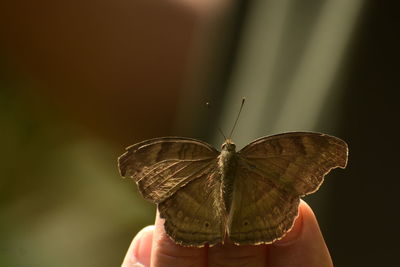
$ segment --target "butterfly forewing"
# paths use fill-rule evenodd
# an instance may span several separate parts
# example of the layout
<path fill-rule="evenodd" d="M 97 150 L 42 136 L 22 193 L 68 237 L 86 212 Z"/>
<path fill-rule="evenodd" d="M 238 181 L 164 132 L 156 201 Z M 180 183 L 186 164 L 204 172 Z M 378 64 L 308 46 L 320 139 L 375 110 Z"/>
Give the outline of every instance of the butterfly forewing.
<path fill-rule="evenodd" d="M 251 143 L 238 152 L 241 158 L 251 167 L 253 172 L 266 178 L 277 187 L 294 195 L 301 196 L 311 193 L 318 189 L 323 180 L 324 176 L 332 169 L 338 167 L 345 168 L 347 161 L 348 148 L 346 143 L 339 138 L 319 133 L 295 132 L 282 134 L 261 138 Z"/>
<path fill-rule="evenodd" d="M 165 200 L 190 181 L 200 177 L 205 173 L 209 172 L 214 166 L 219 152 L 208 144 L 193 139 L 176 137 L 165 137 L 145 141 L 127 148 L 127 152 L 118 159 L 119 169 L 122 176 L 133 178 L 138 185 L 139 190 L 145 199 L 155 203 L 159 203 Z"/>

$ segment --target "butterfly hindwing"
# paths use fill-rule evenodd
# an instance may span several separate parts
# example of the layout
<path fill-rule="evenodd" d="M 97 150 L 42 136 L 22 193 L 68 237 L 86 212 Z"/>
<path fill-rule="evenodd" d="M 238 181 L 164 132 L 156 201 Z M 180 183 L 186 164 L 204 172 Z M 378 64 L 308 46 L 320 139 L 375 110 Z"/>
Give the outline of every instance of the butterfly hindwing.
<path fill-rule="evenodd" d="M 180 189 L 174 194 L 163 202 L 157 205 L 160 213 L 160 217 L 166 219 L 164 224 L 167 234 L 177 243 L 182 245 L 200 247 L 207 243 L 211 246 L 215 244 L 220 243 L 223 239 L 225 230 L 224 225 L 225 217 L 220 205 L 221 201 L 221 194 L 220 196 L 221 184 L 220 173 L 214 170 L 203 174 L 201 178 L 193 180 Z"/>
<path fill-rule="evenodd" d="M 265 177 L 256 172 L 253 172 L 251 166 L 248 166 L 245 161 L 239 159 L 235 179 L 233 198 L 231 210 L 228 221 L 228 229 L 229 237 L 235 244 L 246 245 L 252 244 L 271 243 L 277 239 L 281 238 L 292 226 L 298 212 L 299 197 L 290 194 L 278 188 Z"/>
<path fill-rule="evenodd" d="M 144 198 L 154 203 L 160 203 L 169 197 L 186 184 L 193 180 L 202 176 L 204 172 L 208 172 L 212 169 L 219 152 L 209 145 L 200 141 L 194 139 L 177 137 L 166 137 L 148 140 L 128 147 L 126 152 L 118 159 L 119 169 L 122 176 L 134 179 L 137 184 L 140 191 Z"/>

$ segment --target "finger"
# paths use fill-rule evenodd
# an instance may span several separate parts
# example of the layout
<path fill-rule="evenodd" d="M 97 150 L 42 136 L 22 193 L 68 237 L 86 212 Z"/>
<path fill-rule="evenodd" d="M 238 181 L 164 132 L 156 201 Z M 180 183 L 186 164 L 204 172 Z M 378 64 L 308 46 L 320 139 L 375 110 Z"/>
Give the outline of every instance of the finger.
<path fill-rule="evenodd" d="M 290 266 L 324 267 L 329 267 L 333 266 L 328 249 L 325 243 L 314 214 L 310 207 L 302 200 L 299 207 L 299 216 L 292 230 L 281 240 L 276 242 L 269 247 L 269 267 Z"/>
<path fill-rule="evenodd" d="M 144 228 L 137 234 L 131 244 L 125 257 L 123 262 L 122 267 L 150 267 L 150 260 L 152 245 L 153 233 L 154 229 L 154 225 L 152 225 Z"/>
<path fill-rule="evenodd" d="M 177 266 L 206 267 L 206 258 L 207 256 L 205 247 L 199 248 L 184 247 L 180 245 L 174 243 L 167 235 L 164 229 L 164 219 L 160 218 L 157 211 L 157 214 L 153 239 L 153 244 L 151 258 L 151 266 L 154 267 Z"/>
<path fill-rule="evenodd" d="M 208 261 L 209 267 L 222 267 L 227 266 L 231 267 L 236 266 L 251 267 L 266 266 L 267 262 L 267 252 L 266 245 L 246 246 L 238 246 L 231 243 L 226 243 L 224 244 L 219 244 L 213 247 L 209 247 L 209 257 Z"/>

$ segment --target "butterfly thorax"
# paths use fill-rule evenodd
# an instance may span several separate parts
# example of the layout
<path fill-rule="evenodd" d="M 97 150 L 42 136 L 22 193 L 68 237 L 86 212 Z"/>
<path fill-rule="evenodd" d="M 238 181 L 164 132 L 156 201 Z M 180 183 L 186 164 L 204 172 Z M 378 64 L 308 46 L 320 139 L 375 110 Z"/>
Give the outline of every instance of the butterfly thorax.
<path fill-rule="evenodd" d="M 223 143 L 221 148 L 221 152 L 218 158 L 218 164 L 221 175 L 221 197 L 223 201 L 226 213 L 228 216 L 231 206 L 232 202 L 233 188 L 234 179 L 236 171 L 237 161 L 237 156 L 235 148 L 236 148 L 235 144 L 229 139 Z"/>

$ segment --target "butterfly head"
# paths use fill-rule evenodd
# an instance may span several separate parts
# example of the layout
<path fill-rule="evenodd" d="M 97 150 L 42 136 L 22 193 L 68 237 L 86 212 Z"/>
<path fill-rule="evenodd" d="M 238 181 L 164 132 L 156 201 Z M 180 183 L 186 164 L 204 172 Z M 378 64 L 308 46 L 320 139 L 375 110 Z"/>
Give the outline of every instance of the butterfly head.
<path fill-rule="evenodd" d="M 226 141 L 222 144 L 221 149 L 224 151 L 235 152 L 236 146 L 231 139 L 226 139 Z"/>

